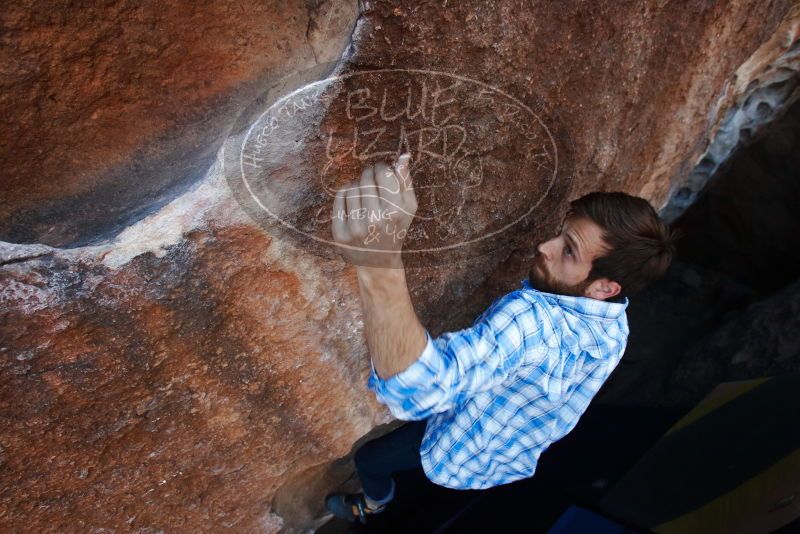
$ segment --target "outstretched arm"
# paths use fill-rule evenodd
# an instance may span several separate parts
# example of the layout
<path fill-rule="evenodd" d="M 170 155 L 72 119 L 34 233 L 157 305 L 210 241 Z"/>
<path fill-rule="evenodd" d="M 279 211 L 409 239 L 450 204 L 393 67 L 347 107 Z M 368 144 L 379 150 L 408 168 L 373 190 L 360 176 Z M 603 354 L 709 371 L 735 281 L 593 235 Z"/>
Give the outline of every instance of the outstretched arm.
<path fill-rule="evenodd" d="M 517 370 L 523 362 L 527 340 L 536 339 L 539 322 L 530 318 L 531 304 L 512 296 L 498 300 L 471 328 L 441 335 L 434 342 L 418 319 L 410 299 L 400 252 L 403 239 L 417 208 L 408 170 L 408 159 L 401 157 L 394 170 L 381 163 L 365 168 L 360 183 L 354 182 L 339 190 L 334 201 L 333 235 L 343 255 L 355 265 L 363 304 L 366 336 L 373 368 L 368 385 L 399 419 L 420 419 L 451 408 L 463 398 L 491 388 Z M 368 214 L 380 214 L 375 225 Z M 527 321 L 518 319 L 527 314 Z"/>
<path fill-rule="evenodd" d="M 356 268 L 363 305 L 366 337 L 374 368 L 381 378 L 387 378 L 405 369 L 419 357 L 427 341 L 426 334 L 413 308 L 407 286 L 401 255 L 402 244 L 418 206 L 412 185 L 409 167 L 410 154 L 403 154 L 392 168 L 382 162 L 365 168 L 359 181 L 347 184 L 337 192 L 333 207 L 333 236 L 342 253 Z"/>
<path fill-rule="evenodd" d="M 358 279 L 364 311 L 365 333 L 374 369 L 380 378 L 385 379 L 406 369 L 419 358 L 427 342 L 426 333 L 413 308 L 406 282 L 405 272 L 401 264 L 400 268 L 357 267 Z"/>

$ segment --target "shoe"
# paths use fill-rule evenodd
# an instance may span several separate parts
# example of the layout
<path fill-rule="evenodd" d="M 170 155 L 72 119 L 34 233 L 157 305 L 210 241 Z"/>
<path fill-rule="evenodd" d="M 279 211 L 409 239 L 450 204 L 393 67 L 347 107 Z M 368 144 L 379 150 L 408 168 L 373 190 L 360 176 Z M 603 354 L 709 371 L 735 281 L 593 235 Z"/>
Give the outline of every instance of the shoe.
<path fill-rule="evenodd" d="M 326 508 L 337 517 L 353 522 L 359 521 L 362 524 L 366 524 L 368 515 L 380 513 L 385 510 L 386 504 L 381 505 L 376 508 L 371 508 L 367 503 L 363 493 L 351 494 L 339 493 L 328 495 L 325 500 Z"/>

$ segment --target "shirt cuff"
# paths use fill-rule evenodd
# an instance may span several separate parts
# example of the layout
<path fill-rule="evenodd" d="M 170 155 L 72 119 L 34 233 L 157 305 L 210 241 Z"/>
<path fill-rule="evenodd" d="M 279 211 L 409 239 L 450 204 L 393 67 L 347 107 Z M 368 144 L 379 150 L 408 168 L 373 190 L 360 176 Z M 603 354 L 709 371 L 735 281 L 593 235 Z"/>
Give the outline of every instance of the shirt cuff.
<path fill-rule="evenodd" d="M 375 370 L 372 360 L 370 358 L 371 372 L 368 383 L 368 388 L 375 392 L 379 400 L 387 404 L 393 400 L 399 401 L 404 398 L 410 397 L 420 390 L 428 389 L 435 384 L 435 370 L 441 367 L 440 360 L 441 356 L 439 350 L 435 345 L 432 338 L 427 330 L 425 330 L 427 342 L 425 347 L 419 357 L 404 370 L 385 379 L 379 377 Z"/>

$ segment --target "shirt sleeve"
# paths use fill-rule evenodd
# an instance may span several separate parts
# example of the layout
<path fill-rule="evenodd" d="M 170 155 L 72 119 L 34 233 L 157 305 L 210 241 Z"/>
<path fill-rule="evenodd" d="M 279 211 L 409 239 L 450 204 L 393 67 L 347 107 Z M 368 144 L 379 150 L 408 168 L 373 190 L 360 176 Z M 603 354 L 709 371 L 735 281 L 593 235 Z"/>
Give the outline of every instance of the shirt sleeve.
<path fill-rule="evenodd" d="M 518 369 L 523 363 L 527 346 L 534 342 L 539 330 L 531 313 L 531 304 L 524 299 L 513 298 L 513 293 L 500 299 L 478 318 L 471 327 L 455 332 L 444 333 L 434 340 L 425 329 L 427 343 L 419 358 L 404 370 L 386 379 L 378 377 L 373 364 L 367 387 L 376 393 L 377 399 L 386 405 L 395 417 L 402 420 L 418 420 L 426 418 L 432 414 L 446 411 L 451 409 L 467 398 L 501 383 Z"/>

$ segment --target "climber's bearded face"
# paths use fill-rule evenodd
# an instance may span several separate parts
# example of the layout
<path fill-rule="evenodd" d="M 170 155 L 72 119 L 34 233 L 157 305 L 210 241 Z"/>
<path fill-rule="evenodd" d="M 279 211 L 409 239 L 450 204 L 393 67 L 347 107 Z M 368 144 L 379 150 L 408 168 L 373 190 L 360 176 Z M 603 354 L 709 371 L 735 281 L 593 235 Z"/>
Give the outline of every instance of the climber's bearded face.
<path fill-rule="evenodd" d="M 541 291 L 564 295 L 589 297 L 602 300 L 615 296 L 621 289 L 619 285 L 606 279 L 588 280 L 593 260 L 607 253 L 609 247 L 603 238 L 602 228 L 589 219 L 571 216 L 565 219 L 559 234 L 555 237 L 538 245 L 529 277 L 532 286 Z"/>

